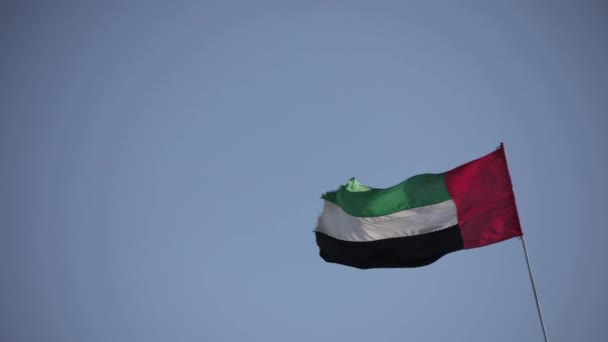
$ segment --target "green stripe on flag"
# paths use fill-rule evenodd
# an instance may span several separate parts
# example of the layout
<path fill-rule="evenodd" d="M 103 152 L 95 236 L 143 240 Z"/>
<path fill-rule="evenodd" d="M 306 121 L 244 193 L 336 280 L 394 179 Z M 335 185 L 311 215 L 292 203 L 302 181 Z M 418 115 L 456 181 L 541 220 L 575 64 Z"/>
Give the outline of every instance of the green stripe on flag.
<path fill-rule="evenodd" d="M 342 185 L 338 190 L 325 193 L 322 198 L 339 206 L 347 213 L 353 216 L 360 217 L 372 217 L 388 215 L 399 211 L 421 207 L 440 203 L 451 199 L 446 187 L 444 174 L 432 174 L 428 173 L 414 176 L 398 184 L 388 188 L 382 189 L 369 187 L 358 182 L 356 179 L 352 178 L 346 185 Z"/>

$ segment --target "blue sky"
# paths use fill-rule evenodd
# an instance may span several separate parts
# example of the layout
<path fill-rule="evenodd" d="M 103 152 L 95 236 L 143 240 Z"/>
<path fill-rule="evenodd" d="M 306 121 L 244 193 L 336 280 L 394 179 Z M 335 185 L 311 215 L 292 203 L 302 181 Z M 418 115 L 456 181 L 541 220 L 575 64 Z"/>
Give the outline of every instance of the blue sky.
<path fill-rule="evenodd" d="M 220 2 L 1 2 L 0 7 L 0 273 L 0 341 L 350 341 L 542 341 L 520 240 L 514 239 L 484 248 L 453 253 L 426 268 L 364 271 L 325 263 L 319 258 L 312 231 L 322 207 L 320 195 L 355 177 L 373 187 L 389 186 L 419 172 L 443 172 L 491 151 L 504 141 L 521 218 L 551 341 L 605 341 L 608 337 L 607 229 L 605 221 L 608 127 L 607 7 L 601 2 L 480 1 Z"/>

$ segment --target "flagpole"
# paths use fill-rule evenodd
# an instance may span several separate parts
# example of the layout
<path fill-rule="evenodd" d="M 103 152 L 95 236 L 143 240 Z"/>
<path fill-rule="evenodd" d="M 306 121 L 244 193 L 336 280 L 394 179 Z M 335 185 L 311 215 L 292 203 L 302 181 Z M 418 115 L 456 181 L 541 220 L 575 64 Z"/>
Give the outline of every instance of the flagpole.
<path fill-rule="evenodd" d="M 538 314 L 545 342 L 549 342 L 540 305 L 537 292 L 533 275 L 530 263 L 524 236 L 523 233 L 520 237 L 521 239 L 526 261 L 530 280 L 533 292 Z M 497 149 L 504 149 L 504 143 L 501 142 Z M 519 216 L 518 219 L 519 221 Z"/>
<path fill-rule="evenodd" d="M 536 305 L 543 333 L 545 342 L 549 342 L 544 322 L 540 305 L 537 293 L 534 279 L 530 264 L 529 258 L 527 250 L 524 236 L 522 234 L 521 239 L 523 248 L 526 260 L 533 292 Z"/>

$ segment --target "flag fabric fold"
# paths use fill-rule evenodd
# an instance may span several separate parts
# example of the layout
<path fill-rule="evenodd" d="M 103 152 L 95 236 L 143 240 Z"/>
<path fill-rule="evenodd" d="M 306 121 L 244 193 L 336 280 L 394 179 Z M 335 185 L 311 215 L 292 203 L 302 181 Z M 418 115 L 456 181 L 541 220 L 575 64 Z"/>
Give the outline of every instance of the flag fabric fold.
<path fill-rule="evenodd" d="M 443 173 L 426 173 L 413 176 L 391 187 L 381 189 L 367 186 L 353 178 L 336 190 L 323 194 L 324 206 L 314 231 L 321 258 L 326 261 L 362 269 L 416 267 L 429 265 L 449 253 L 494 244 L 523 234 L 520 225 L 504 148 L 503 144 L 493 152 Z"/>

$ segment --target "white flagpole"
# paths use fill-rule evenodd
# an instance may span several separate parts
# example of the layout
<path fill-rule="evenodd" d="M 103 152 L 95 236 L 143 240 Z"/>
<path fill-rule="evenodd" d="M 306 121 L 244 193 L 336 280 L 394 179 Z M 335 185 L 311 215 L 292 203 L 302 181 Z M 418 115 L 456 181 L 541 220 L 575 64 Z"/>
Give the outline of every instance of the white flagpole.
<path fill-rule="evenodd" d="M 531 267 L 527 250 L 524 236 L 522 233 L 521 239 L 524 252 L 528 270 L 531 283 L 535 301 L 541 326 L 543 333 L 545 342 L 549 342 L 540 305 L 538 297 Z M 502 142 L 496 149 L 504 148 L 504 144 Z"/>
<path fill-rule="evenodd" d="M 530 279 L 532 287 L 538 313 L 544 337 L 545 342 L 549 342 L 544 322 L 540 305 L 533 276 L 527 251 L 525 240 L 522 234 L 521 239 L 523 248 L 527 264 Z"/>

